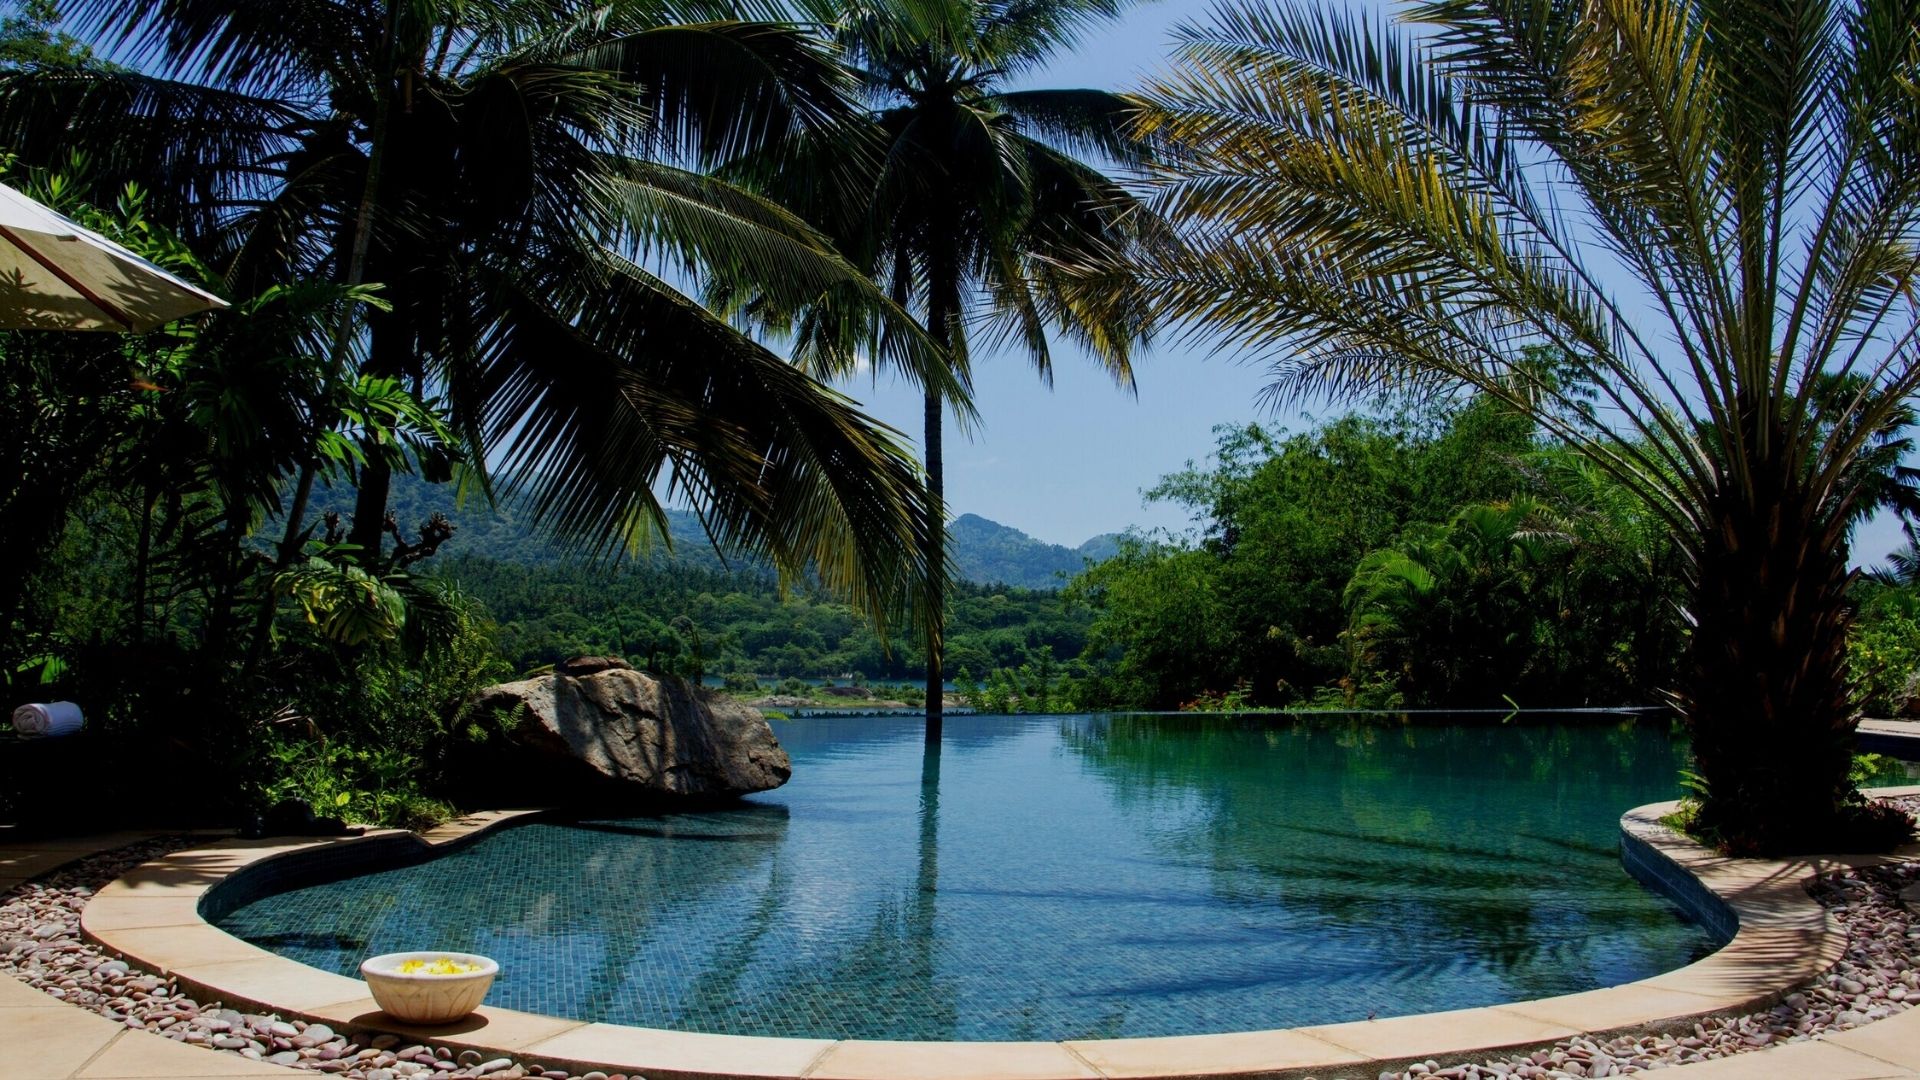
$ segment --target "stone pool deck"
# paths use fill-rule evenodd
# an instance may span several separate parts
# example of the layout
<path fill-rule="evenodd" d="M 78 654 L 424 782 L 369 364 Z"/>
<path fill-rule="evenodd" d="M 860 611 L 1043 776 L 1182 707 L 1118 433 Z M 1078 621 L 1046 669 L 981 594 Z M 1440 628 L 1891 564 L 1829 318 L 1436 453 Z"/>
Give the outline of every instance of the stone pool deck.
<path fill-rule="evenodd" d="M 1698 1016 L 1750 1011 L 1823 971 L 1840 955 L 1844 941 L 1827 912 L 1803 888 L 1810 877 L 1886 860 L 1874 857 L 1828 856 L 1782 861 L 1718 857 L 1658 824 L 1669 803 L 1635 809 L 1622 819 L 1623 844 L 1635 873 L 1655 878 L 1707 921 L 1738 928 L 1729 945 L 1697 963 L 1640 982 L 1560 997 L 1449 1012 L 1264 1032 L 1051 1043 L 935 1043 L 759 1038 L 676 1032 L 575 1021 L 484 1007 L 461 1025 L 430 1029 L 407 1028 L 379 1013 L 361 981 L 313 969 L 236 939 L 206 922 L 201 901 L 215 885 L 237 875 L 265 884 L 307 859 L 360 863 L 392 857 L 397 850 L 460 844 L 529 811 L 478 814 L 417 838 L 381 830 L 356 838 L 309 840 L 222 838 L 148 863 L 102 889 L 82 912 L 82 932 L 102 946 L 178 981 L 197 996 L 362 1031 L 379 1031 L 581 1070 L 599 1068 L 667 1080 L 749 1077 L 776 1080 L 1084 1080 L 1161 1077 L 1365 1078 L 1414 1061 L 1471 1059 L 1587 1033 L 1688 1028 Z M 317 1075 L 184 1045 L 86 1013 L 8 978 L 0 978 L 0 1077 L 28 1080 Z M 1773 1077 L 1818 1080 L 1920 1079 L 1920 1007 L 1858 1028 L 1734 1057 L 1677 1068 L 1676 1080 Z M 0 835 L 0 893 L 72 859 L 142 839 L 131 833 L 69 841 L 17 844 Z M 1920 859 L 1919 844 L 1887 858 Z M 1883 794 L 1920 794 L 1917 788 L 1886 789 Z"/>

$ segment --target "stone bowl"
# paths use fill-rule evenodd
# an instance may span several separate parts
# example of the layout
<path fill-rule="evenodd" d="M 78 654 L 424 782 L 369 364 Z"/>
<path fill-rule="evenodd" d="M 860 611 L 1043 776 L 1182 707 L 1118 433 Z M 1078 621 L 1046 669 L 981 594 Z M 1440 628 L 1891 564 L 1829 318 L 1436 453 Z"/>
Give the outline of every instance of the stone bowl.
<path fill-rule="evenodd" d="M 446 951 L 412 951 L 378 955 L 363 961 L 360 971 L 379 1007 L 390 1016 L 405 1023 L 424 1025 L 448 1024 L 469 1014 L 479 1006 L 499 971 L 499 963 L 482 955 Z M 405 962 L 415 960 L 430 962 L 446 958 L 462 964 L 479 965 L 477 970 L 455 974 L 401 973 L 398 969 Z"/>

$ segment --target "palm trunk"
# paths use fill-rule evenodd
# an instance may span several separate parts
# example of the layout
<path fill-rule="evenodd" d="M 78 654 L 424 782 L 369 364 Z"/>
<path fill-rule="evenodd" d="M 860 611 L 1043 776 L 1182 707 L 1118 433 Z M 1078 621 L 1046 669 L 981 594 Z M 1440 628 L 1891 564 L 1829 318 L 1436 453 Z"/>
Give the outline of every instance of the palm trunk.
<path fill-rule="evenodd" d="M 1693 628 L 1679 696 L 1691 735 L 1697 773 L 1706 787 L 1696 826 L 1729 850 L 1740 854 L 1830 850 L 1849 830 L 1857 799 L 1848 777 L 1857 720 L 1846 664 L 1848 570 L 1844 525 L 1830 520 L 1802 485 L 1762 477 L 1753 485 L 1759 494 L 1725 491 L 1708 507 L 1711 527 L 1691 576 Z"/>
<path fill-rule="evenodd" d="M 928 743 L 937 745 L 941 739 L 944 707 L 944 672 L 943 668 L 945 579 L 944 570 L 945 516 L 942 448 L 942 397 L 936 390 L 928 389 L 924 401 L 926 500 L 924 511 L 926 521 L 924 557 L 928 567 L 926 594 L 926 677 L 925 738 Z"/>
<path fill-rule="evenodd" d="M 354 327 L 354 305 L 343 303 L 317 400 L 313 405 L 310 429 L 274 562 L 275 572 L 287 569 L 305 544 L 304 523 L 318 466 L 318 443 L 331 419 L 332 398 L 344 373 Z M 341 280 L 348 289 L 363 285 L 371 243 L 373 219 L 378 198 L 392 109 L 391 93 L 381 94 L 370 135 L 366 173 Z M 254 669 L 264 653 L 276 604 L 269 582 L 257 617 L 246 667 Z M 395 13 L 389 4 L 386 17 L 387 48 L 392 49 Z"/>
<path fill-rule="evenodd" d="M 360 548 L 357 557 L 361 565 L 371 570 L 379 566 L 382 553 L 384 520 L 391 490 L 392 471 L 387 462 L 375 456 L 379 448 L 370 446 L 367 462 L 361 467 L 357 480 L 356 501 L 347 542 Z"/>
<path fill-rule="evenodd" d="M 927 567 L 926 606 L 926 742 L 938 743 L 942 734 L 944 707 L 944 641 L 946 574 L 946 543 L 942 431 L 944 401 L 938 390 L 927 389 L 924 400 L 924 459 L 926 472 L 925 539 L 924 557 Z M 930 259 L 927 321 L 929 334 L 943 352 L 952 352 L 957 328 L 954 323 L 959 309 L 959 283 L 956 269 L 949 261 Z"/>

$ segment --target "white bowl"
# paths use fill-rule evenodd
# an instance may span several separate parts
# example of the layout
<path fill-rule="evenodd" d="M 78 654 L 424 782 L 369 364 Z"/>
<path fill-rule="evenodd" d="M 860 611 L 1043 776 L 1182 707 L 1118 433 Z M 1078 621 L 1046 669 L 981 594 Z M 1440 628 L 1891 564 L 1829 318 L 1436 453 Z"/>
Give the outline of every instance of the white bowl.
<path fill-rule="evenodd" d="M 412 951 L 378 955 L 363 961 L 360 970 L 376 1002 L 386 1014 L 405 1023 L 433 1025 L 450 1023 L 469 1014 L 479 1006 L 500 968 L 497 962 L 482 955 L 446 951 Z M 431 962 L 445 958 L 459 963 L 479 965 L 477 970 L 455 974 L 401 973 L 398 966 L 412 960 Z"/>

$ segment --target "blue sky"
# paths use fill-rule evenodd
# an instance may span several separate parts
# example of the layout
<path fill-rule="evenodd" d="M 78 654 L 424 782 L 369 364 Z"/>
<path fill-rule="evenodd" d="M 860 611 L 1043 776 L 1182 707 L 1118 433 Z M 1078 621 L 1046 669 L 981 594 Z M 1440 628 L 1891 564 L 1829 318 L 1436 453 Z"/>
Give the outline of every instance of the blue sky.
<path fill-rule="evenodd" d="M 1074 547 L 1092 536 L 1133 526 L 1184 530 L 1192 524 L 1180 507 L 1144 503 L 1140 494 L 1162 476 L 1210 456 L 1216 425 L 1258 423 L 1298 429 L 1312 422 L 1298 413 L 1274 414 L 1257 403 L 1266 372 L 1257 359 L 1169 342 L 1152 349 L 1136 366 L 1137 396 L 1125 393 L 1069 345 L 1056 350 L 1055 385 L 1049 392 L 1019 355 L 976 357 L 976 403 L 982 422 L 969 438 L 949 424 L 945 441 L 947 498 L 954 514 L 976 513 L 1050 542 Z M 1128 89 L 1165 64 L 1176 25 L 1205 18 L 1207 2 L 1163 0 L 1143 5 L 1025 81 L 1037 86 Z M 917 391 L 884 374 L 877 383 L 864 378 L 841 385 L 876 417 L 906 433 L 918 447 L 922 405 Z M 1864 524 L 1854 538 L 1854 563 L 1874 565 L 1904 543 L 1897 522 L 1884 516 Z M 1315 411 L 1332 416 L 1338 408 L 1323 405 Z"/>

